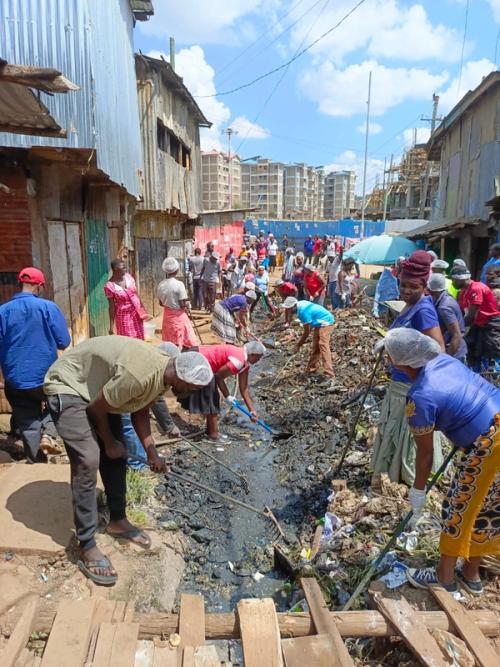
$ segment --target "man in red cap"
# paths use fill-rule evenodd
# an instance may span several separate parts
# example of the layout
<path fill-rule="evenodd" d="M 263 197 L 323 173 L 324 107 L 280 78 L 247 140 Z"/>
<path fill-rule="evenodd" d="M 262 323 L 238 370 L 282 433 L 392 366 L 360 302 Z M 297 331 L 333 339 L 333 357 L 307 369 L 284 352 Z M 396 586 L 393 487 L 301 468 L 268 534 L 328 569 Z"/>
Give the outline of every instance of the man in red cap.
<path fill-rule="evenodd" d="M 57 435 L 54 425 L 44 406 L 45 398 L 42 387 L 47 370 L 57 358 L 57 350 L 64 350 L 71 342 L 64 316 L 58 306 L 51 301 L 40 298 L 45 282 L 44 274 L 36 267 L 28 267 L 21 270 L 18 276 L 21 289 L 12 299 L 0 307 L 0 364 L 5 382 L 5 394 L 12 408 L 15 425 L 21 432 L 25 455 L 29 463 L 46 462 L 46 455 L 40 449 L 42 428 L 44 432 L 43 438 L 49 442 Z"/>

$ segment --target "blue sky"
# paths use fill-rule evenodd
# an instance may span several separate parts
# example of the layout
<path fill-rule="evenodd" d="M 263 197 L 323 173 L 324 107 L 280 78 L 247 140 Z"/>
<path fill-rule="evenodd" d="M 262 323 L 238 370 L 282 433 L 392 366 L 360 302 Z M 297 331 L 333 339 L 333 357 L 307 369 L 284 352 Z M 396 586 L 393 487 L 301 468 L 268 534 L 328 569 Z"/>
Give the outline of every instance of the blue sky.
<path fill-rule="evenodd" d="M 374 185 L 377 173 L 381 179 L 384 157 L 399 156 L 413 138 L 413 128 L 418 128 L 418 140 L 427 139 L 429 124 L 419 118 L 431 116 L 433 92 L 440 94 L 440 114 L 446 114 L 465 92 L 479 84 L 483 76 L 492 71 L 500 60 L 500 0 L 469 0 L 468 27 L 461 62 L 467 0 L 367 0 L 338 28 L 288 68 L 234 94 L 208 97 L 237 87 L 282 64 L 338 22 L 358 2 L 354 0 L 185 0 L 178 2 L 155 0 L 155 16 L 147 23 L 138 24 L 135 34 L 136 48 L 152 55 L 168 52 L 168 37 L 175 36 L 177 46 L 176 67 L 214 127 L 202 135 L 202 148 L 227 150 L 227 140 L 222 130 L 230 126 L 239 130 L 232 144 L 243 158 L 258 155 L 286 162 L 301 162 L 333 168 L 354 168 L 358 174 L 358 192 L 361 186 L 368 75 L 373 75 L 371 132 L 369 140 L 368 191 Z"/>

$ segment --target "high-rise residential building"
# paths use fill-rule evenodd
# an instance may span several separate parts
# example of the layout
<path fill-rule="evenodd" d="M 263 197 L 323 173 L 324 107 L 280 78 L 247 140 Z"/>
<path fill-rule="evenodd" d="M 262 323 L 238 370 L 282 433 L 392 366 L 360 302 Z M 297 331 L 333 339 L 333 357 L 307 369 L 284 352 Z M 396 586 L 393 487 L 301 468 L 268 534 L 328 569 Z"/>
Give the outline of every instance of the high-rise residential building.
<path fill-rule="evenodd" d="M 355 208 L 355 197 L 356 175 L 355 171 L 338 171 L 327 174 L 324 180 L 324 218 L 334 220 L 349 217 L 351 209 Z"/>
<path fill-rule="evenodd" d="M 232 155 L 229 161 L 227 153 L 216 151 L 202 152 L 202 175 L 203 197 L 203 210 L 222 210 L 241 206 L 241 163 L 238 155 Z"/>
<path fill-rule="evenodd" d="M 261 158 L 253 163 L 241 163 L 241 202 L 243 207 L 259 209 L 257 214 L 266 218 L 283 218 L 283 200 L 284 164 Z"/>
<path fill-rule="evenodd" d="M 284 216 L 290 219 L 321 219 L 323 216 L 323 205 L 324 173 L 322 168 L 314 168 L 301 162 L 300 164 L 286 165 L 284 169 Z"/>

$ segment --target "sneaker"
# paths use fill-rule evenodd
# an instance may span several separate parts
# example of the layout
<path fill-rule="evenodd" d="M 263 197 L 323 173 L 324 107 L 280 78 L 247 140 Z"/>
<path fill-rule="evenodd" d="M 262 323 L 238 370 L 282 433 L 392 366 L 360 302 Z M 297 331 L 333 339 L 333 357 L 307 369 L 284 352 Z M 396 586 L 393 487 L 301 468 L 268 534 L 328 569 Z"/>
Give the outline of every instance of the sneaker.
<path fill-rule="evenodd" d="M 457 569 L 456 574 L 459 581 L 460 586 L 464 588 L 469 594 L 476 596 L 481 596 L 484 591 L 483 586 L 481 580 L 475 581 L 466 579 L 461 569 Z"/>
<path fill-rule="evenodd" d="M 407 579 L 411 585 L 417 588 L 426 589 L 431 585 L 440 585 L 447 591 L 450 593 L 454 593 L 458 591 L 458 587 L 455 581 L 449 584 L 443 584 L 439 581 L 435 567 L 428 567 L 426 568 L 418 568 L 420 569 L 411 568 L 407 570 Z"/>

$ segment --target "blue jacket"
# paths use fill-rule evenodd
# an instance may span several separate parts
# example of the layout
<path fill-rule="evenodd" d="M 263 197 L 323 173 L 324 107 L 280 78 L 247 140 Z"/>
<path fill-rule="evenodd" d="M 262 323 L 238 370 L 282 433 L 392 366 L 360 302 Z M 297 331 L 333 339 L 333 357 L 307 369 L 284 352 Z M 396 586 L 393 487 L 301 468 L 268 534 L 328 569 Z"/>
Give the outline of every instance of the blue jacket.
<path fill-rule="evenodd" d="M 304 243 L 304 250 L 305 254 L 312 254 L 313 252 L 314 244 L 314 240 L 310 239 L 312 240 L 307 239 Z"/>
<path fill-rule="evenodd" d="M 71 342 L 64 315 L 54 302 L 40 298 L 32 294 L 19 292 L 9 301 L 0 307 L 0 362 L 6 385 L 18 389 L 30 389 L 42 386 L 46 372 L 50 366 L 57 358 L 57 350 L 64 350 Z"/>

